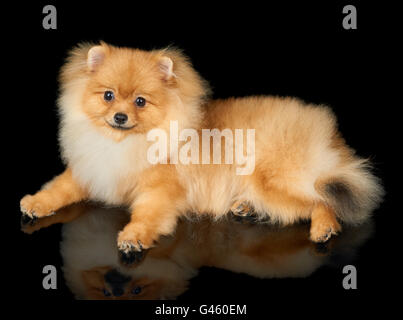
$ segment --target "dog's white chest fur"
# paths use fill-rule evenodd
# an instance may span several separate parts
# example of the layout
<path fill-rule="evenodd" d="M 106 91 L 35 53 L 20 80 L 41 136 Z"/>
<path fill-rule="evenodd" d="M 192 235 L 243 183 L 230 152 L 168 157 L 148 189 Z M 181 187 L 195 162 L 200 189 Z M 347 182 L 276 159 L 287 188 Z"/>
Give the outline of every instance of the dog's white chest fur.
<path fill-rule="evenodd" d="M 146 159 L 146 142 L 144 137 L 140 135 L 130 135 L 120 142 L 117 142 L 105 136 L 100 132 L 87 120 L 83 118 L 72 121 L 65 121 L 60 133 L 60 140 L 62 148 L 62 153 L 68 164 L 71 168 L 74 176 L 80 184 L 88 188 L 91 199 L 104 201 L 110 204 L 122 204 L 124 193 L 130 190 L 125 190 L 125 186 L 133 188 L 135 181 L 126 181 L 128 177 L 132 177 L 146 167 L 148 163 Z"/>

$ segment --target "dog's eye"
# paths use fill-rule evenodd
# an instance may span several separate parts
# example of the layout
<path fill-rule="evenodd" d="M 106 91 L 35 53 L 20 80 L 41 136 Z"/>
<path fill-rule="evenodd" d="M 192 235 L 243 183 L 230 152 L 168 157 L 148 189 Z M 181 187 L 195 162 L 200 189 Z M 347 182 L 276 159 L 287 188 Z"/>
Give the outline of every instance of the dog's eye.
<path fill-rule="evenodd" d="M 107 101 L 112 101 L 114 98 L 114 93 L 111 91 L 105 91 L 104 94 L 104 100 Z"/>
<path fill-rule="evenodd" d="M 108 290 L 104 288 L 103 291 L 104 296 L 108 297 L 112 295 L 111 294 Z"/>
<path fill-rule="evenodd" d="M 146 102 L 145 98 L 141 97 L 137 97 L 135 101 L 136 106 L 140 107 L 144 107 L 146 103 Z"/>
<path fill-rule="evenodd" d="M 136 287 L 134 288 L 133 288 L 131 292 L 133 293 L 131 294 L 137 295 L 141 293 L 142 289 L 141 287 Z"/>

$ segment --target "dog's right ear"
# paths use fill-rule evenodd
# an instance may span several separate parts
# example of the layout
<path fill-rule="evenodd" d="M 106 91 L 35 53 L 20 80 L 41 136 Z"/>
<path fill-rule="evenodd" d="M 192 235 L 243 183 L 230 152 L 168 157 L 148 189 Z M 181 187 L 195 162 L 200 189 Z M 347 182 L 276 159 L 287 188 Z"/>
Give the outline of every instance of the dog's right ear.
<path fill-rule="evenodd" d="M 103 62 L 107 53 L 108 48 L 104 45 L 98 45 L 90 48 L 87 55 L 87 63 L 88 69 L 92 72 L 96 70 Z"/>

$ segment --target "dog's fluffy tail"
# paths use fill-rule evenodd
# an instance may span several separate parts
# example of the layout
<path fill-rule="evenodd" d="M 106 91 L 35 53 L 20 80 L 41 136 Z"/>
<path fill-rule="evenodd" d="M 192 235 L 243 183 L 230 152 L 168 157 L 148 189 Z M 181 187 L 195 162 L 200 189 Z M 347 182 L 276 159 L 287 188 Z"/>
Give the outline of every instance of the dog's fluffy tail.
<path fill-rule="evenodd" d="M 324 200 L 335 212 L 340 221 L 350 224 L 358 224 L 365 221 L 382 200 L 384 194 L 384 190 L 378 178 L 371 173 L 371 166 L 367 160 L 359 159 L 354 160 L 338 168 L 328 176 L 317 181 L 316 186 L 317 190 Z"/>

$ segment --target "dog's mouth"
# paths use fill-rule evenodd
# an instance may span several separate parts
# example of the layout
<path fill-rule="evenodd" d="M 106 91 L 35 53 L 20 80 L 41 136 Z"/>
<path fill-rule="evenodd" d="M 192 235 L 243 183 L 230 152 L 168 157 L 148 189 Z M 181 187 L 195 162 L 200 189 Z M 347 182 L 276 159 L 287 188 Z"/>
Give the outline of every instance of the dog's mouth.
<path fill-rule="evenodd" d="M 107 124 L 111 127 L 115 129 L 122 130 L 129 130 L 135 127 L 136 125 L 129 126 L 125 126 L 116 124 L 113 124 L 109 122 L 106 120 L 105 120 Z"/>

